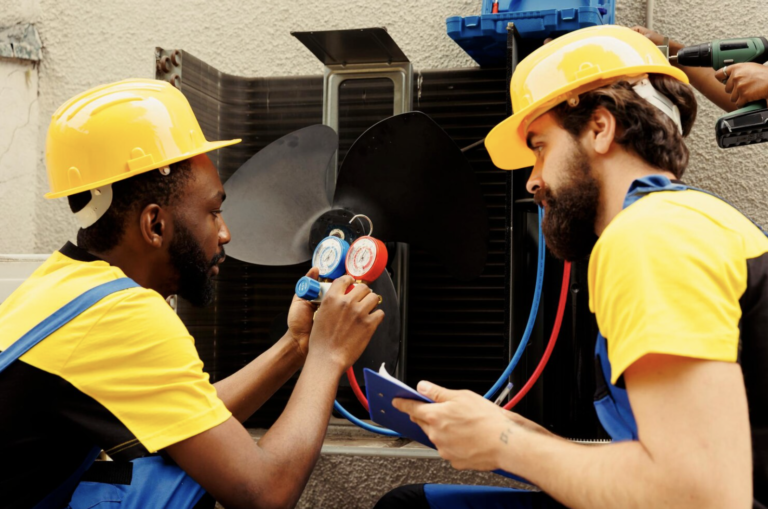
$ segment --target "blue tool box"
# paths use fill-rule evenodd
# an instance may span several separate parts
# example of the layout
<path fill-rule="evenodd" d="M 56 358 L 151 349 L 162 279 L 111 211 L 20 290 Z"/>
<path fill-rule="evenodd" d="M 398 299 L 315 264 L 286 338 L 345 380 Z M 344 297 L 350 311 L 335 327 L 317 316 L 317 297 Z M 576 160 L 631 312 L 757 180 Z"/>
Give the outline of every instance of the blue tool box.
<path fill-rule="evenodd" d="M 498 13 L 492 13 L 493 0 L 483 0 L 481 14 L 477 16 L 457 17 L 450 17 L 446 19 L 448 35 L 458 44 L 481 66 L 503 66 L 505 62 L 505 53 L 508 23 L 513 22 L 521 38 L 543 39 L 560 35 L 585 27 L 615 23 L 615 0 L 498 0 Z"/>

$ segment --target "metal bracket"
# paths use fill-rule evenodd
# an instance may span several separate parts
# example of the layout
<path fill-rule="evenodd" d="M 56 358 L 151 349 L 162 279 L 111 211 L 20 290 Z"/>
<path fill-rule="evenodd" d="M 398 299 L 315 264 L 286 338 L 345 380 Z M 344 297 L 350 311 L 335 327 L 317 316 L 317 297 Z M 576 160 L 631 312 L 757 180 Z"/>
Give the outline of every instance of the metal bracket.
<path fill-rule="evenodd" d="M 657 46 L 667 60 L 669 60 L 670 56 L 669 51 L 669 41 L 670 41 L 669 37 L 665 36 L 663 41 L 661 45 Z"/>
<path fill-rule="evenodd" d="M 511 93 L 510 89 L 512 76 L 519 62 L 519 47 L 520 43 L 519 34 L 513 22 L 509 22 L 507 26 L 507 42 L 506 49 L 507 65 L 506 94 L 505 98 L 506 102 L 506 110 L 507 116 L 513 115 L 513 112 L 511 100 Z"/>
<path fill-rule="evenodd" d="M 156 70 L 155 77 L 159 80 L 167 81 L 177 88 L 181 90 L 182 82 L 182 50 L 165 50 L 160 47 L 155 47 Z"/>
<path fill-rule="evenodd" d="M 361 29 L 308 32 L 291 32 L 301 42 L 325 65 L 324 78 L 323 124 L 328 125 L 338 132 L 339 126 L 339 88 L 344 81 L 383 78 L 390 79 L 394 85 L 393 113 L 398 114 L 411 111 L 413 106 L 413 68 L 411 63 L 384 28 Z"/>
<path fill-rule="evenodd" d="M 393 82 L 394 88 L 393 115 L 395 115 L 411 111 L 413 107 L 413 68 L 410 62 L 387 65 L 377 64 L 332 65 L 325 67 L 324 79 L 323 123 L 338 132 L 339 128 L 339 88 L 345 80 L 355 80 L 385 78 L 389 79 Z"/>

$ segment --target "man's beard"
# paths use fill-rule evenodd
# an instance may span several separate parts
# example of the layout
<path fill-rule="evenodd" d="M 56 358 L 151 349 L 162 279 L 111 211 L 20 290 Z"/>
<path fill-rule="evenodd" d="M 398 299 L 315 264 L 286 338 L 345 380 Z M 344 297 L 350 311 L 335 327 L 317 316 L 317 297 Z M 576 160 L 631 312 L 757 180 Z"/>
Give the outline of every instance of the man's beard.
<path fill-rule="evenodd" d="M 172 264 L 176 270 L 179 278 L 177 294 L 188 301 L 194 306 L 203 307 L 212 303 L 214 294 L 214 287 L 210 272 L 212 268 L 224 257 L 224 248 L 209 261 L 189 229 L 178 220 L 174 220 L 174 235 L 169 248 L 169 253 Z"/>
<path fill-rule="evenodd" d="M 546 201 L 546 211 L 542 227 L 548 248 L 558 258 L 570 261 L 579 261 L 588 257 L 597 240 L 595 225 L 600 191 L 598 182 L 592 175 L 588 157 L 577 144 L 574 156 L 566 172 L 570 177 L 569 181 L 555 192 L 545 186 L 536 191 L 534 198 L 537 204 L 541 204 L 542 200 Z"/>

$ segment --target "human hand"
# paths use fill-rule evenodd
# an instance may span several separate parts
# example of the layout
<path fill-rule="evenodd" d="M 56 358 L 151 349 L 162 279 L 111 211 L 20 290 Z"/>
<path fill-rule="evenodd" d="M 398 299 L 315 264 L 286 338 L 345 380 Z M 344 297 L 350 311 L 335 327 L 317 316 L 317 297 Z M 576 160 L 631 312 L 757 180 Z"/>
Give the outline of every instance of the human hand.
<path fill-rule="evenodd" d="M 651 40 L 655 45 L 659 46 L 664 43 L 665 36 L 655 31 L 642 26 L 635 26 L 630 29 L 645 36 Z M 669 55 L 676 55 L 679 50 L 682 49 L 683 45 L 676 41 L 669 39 Z"/>
<path fill-rule="evenodd" d="M 747 104 L 756 101 L 768 99 L 768 68 L 764 65 L 756 63 L 739 63 L 731 65 L 719 70 L 715 75 L 718 80 L 726 84 L 725 91 L 731 95 L 730 100 L 736 104 L 737 108 L 741 108 Z"/>
<path fill-rule="evenodd" d="M 308 352 L 309 337 L 313 326 L 313 321 L 314 315 L 317 309 L 317 305 L 294 295 L 289 309 L 287 321 L 288 329 L 288 334 L 294 343 L 300 356 L 305 360 Z M 319 269 L 313 266 L 305 276 L 317 280 L 319 275 Z"/>
<path fill-rule="evenodd" d="M 418 391 L 433 400 L 432 404 L 399 398 L 393 399 L 393 407 L 409 415 L 412 421 L 418 424 L 436 447 L 441 457 L 451 462 L 452 467 L 460 470 L 467 469 L 487 471 L 499 469 L 503 457 L 518 454 L 525 441 L 525 437 L 534 432 L 549 434 L 546 430 L 519 415 L 505 410 L 473 392 L 464 390 L 454 391 L 423 381 L 418 384 Z"/>
<path fill-rule="evenodd" d="M 356 284 L 349 293 L 345 293 L 354 280 L 351 276 L 346 275 L 335 280 L 323 297 L 322 305 L 318 309 L 309 338 L 309 355 L 319 355 L 339 369 L 339 376 L 356 361 L 363 352 L 375 331 L 384 318 L 384 313 L 381 309 L 373 311 L 379 302 L 379 297 L 366 284 Z"/>

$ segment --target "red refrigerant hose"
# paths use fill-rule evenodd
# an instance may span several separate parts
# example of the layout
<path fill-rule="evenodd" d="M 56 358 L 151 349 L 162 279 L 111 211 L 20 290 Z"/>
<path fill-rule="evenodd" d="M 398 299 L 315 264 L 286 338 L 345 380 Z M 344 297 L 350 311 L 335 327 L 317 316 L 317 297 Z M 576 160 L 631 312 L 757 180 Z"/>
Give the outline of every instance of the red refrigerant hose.
<path fill-rule="evenodd" d="M 563 277 L 560 298 L 556 317 L 552 332 L 546 349 L 535 371 L 525 385 L 503 408 L 509 410 L 515 406 L 529 391 L 538 379 L 546 366 L 556 343 L 561 327 L 568 295 L 570 277 L 571 263 L 566 261 L 563 268 Z"/>
<path fill-rule="evenodd" d="M 566 261 L 564 264 L 561 291 L 556 318 L 548 344 L 542 357 L 536 369 L 522 389 L 503 407 L 508 410 L 515 406 L 529 391 L 538 379 L 546 366 L 556 343 L 561 327 L 567 300 L 570 279 L 571 263 Z M 353 391 L 358 400 L 368 412 L 369 408 L 368 402 L 357 381 L 352 366 L 346 372 L 348 380 Z"/>
<path fill-rule="evenodd" d="M 362 391 L 358 383 L 354 372 L 353 367 L 349 367 L 346 373 L 348 380 L 353 391 L 358 400 L 364 407 L 366 411 L 369 411 L 369 405 L 365 395 Z"/>

